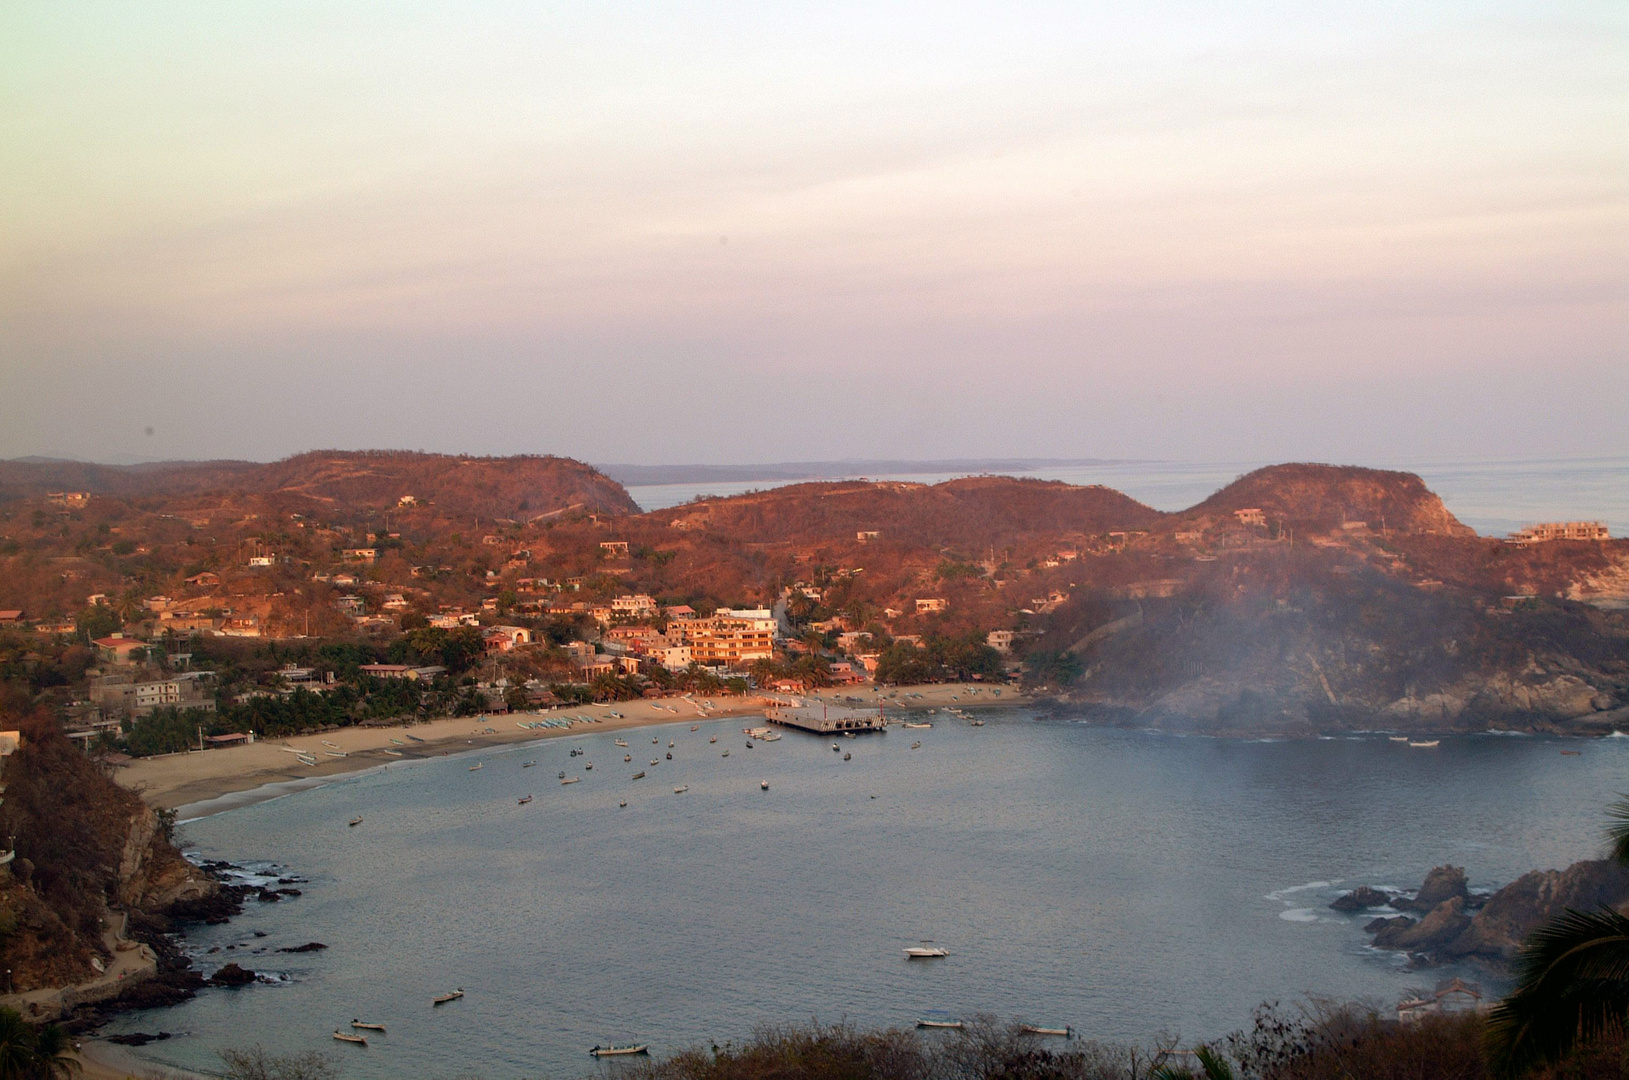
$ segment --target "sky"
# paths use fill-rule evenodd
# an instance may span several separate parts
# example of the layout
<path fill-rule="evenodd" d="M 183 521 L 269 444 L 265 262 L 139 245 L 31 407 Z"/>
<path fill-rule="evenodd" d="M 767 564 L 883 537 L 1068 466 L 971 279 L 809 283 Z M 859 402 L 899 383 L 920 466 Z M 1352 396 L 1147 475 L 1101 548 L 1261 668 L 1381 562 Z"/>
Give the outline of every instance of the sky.
<path fill-rule="evenodd" d="M 224 457 L 268 460 L 312 448 L 390 447 L 472 453 L 557 453 L 594 461 L 737 463 L 835 458 L 1016 456 L 1347 461 L 1374 464 L 1436 456 L 1558 456 L 1629 452 L 1629 5 L 1616 1 L 1291 4 L 1230 0 L 969 4 L 763 3 L 127 3 L 13 2 L 0 6 L 0 457 L 41 454 L 107 461 Z"/>

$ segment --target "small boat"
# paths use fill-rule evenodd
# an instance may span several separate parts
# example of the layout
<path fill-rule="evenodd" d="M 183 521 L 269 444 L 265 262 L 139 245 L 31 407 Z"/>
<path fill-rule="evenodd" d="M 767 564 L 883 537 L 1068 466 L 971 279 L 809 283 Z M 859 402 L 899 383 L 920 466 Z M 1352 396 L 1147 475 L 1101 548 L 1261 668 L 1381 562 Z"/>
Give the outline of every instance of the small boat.
<path fill-rule="evenodd" d="M 348 753 L 329 750 L 324 752 L 327 756 L 337 758 L 343 758 L 348 757 Z"/>
<path fill-rule="evenodd" d="M 1052 1028 L 1024 1024 L 1019 1028 L 1023 1033 L 1035 1035 L 1063 1037 L 1067 1039 L 1073 1038 L 1072 1027 Z"/>
<path fill-rule="evenodd" d="M 616 746 L 625 748 L 629 745 L 626 740 L 618 739 L 614 741 Z"/>
<path fill-rule="evenodd" d="M 659 738 L 653 738 L 653 745 L 659 745 Z"/>
<path fill-rule="evenodd" d="M 726 750 L 722 752 L 721 757 L 728 757 L 730 752 Z"/>
<path fill-rule="evenodd" d="M 970 721 L 970 726 L 975 727 L 981 727 L 986 725 L 986 721 L 982 719 L 974 719 Z"/>
<path fill-rule="evenodd" d="M 856 738 L 856 734 L 851 731 L 843 731 L 843 737 L 848 738 Z"/>
<path fill-rule="evenodd" d="M 831 746 L 832 752 L 840 752 L 841 749 L 839 744 L 834 742 Z"/>
<path fill-rule="evenodd" d="M 461 987 L 454 991 L 435 997 L 431 1003 L 435 1006 L 439 1006 L 461 998 L 465 995 Z"/>
<path fill-rule="evenodd" d="M 596 1045 L 589 1052 L 590 1056 L 598 1057 L 609 1056 L 619 1056 L 648 1054 L 648 1044 L 631 1044 L 609 1044 L 604 1046 Z"/>
<path fill-rule="evenodd" d="M 684 793 L 688 791 L 688 785 L 682 785 L 673 789 L 675 795 Z"/>
<path fill-rule="evenodd" d="M 921 747 L 921 741 L 914 741 L 911 745 L 910 749 L 916 749 Z"/>
<path fill-rule="evenodd" d="M 676 745 L 674 741 L 670 740 L 668 746 L 671 750 Z"/>
<path fill-rule="evenodd" d="M 395 757 L 401 757 L 403 756 L 402 752 L 386 748 L 381 751 L 387 755 Z"/>
<path fill-rule="evenodd" d="M 354 1029 L 359 1029 L 376 1031 L 382 1033 L 386 1033 L 386 1025 L 378 1023 L 363 1022 L 357 1019 L 353 1019 L 350 1026 Z"/>
<path fill-rule="evenodd" d="M 852 759 L 852 754 L 848 752 L 843 753 L 843 760 L 847 761 Z"/>
<path fill-rule="evenodd" d="M 769 782 L 766 780 L 761 782 L 760 786 L 762 790 L 769 790 Z"/>
<path fill-rule="evenodd" d="M 926 722 L 916 723 L 918 722 L 905 721 L 902 726 L 909 729 L 929 729 L 933 726 L 931 722 Z"/>
<path fill-rule="evenodd" d="M 535 759 L 528 761 L 523 763 L 522 767 L 525 768 L 535 767 L 539 762 Z"/>
<path fill-rule="evenodd" d="M 469 767 L 469 771 L 478 771 L 484 768 L 484 762 L 478 763 Z"/>
<path fill-rule="evenodd" d="M 1440 740 L 1420 741 L 1411 741 L 1407 744 L 1413 748 L 1434 748 L 1440 746 Z"/>
<path fill-rule="evenodd" d="M 297 758 L 301 763 L 312 767 L 318 763 L 315 757 L 307 754 L 299 754 Z"/>
<path fill-rule="evenodd" d="M 624 755 L 624 763 L 631 763 L 631 755 Z"/>
<path fill-rule="evenodd" d="M 585 762 L 585 770 L 592 770 L 593 766 L 591 762 Z"/>
<path fill-rule="evenodd" d="M 1409 738 L 1406 736 L 1390 736 L 1388 741 L 1404 743 L 1409 742 Z"/>
<path fill-rule="evenodd" d="M 327 740 L 318 740 L 325 746 L 334 749 L 339 749 L 339 745 Z"/>
<path fill-rule="evenodd" d="M 563 786 L 580 782 L 581 777 L 568 777 L 560 781 Z"/>
<path fill-rule="evenodd" d="M 745 744 L 746 748 L 753 748 L 754 744 L 752 740 L 748 739 Z"/>
<path fill-rule="evenodd" d="M 533 796 L 529 794 L 526 796 L 518 798 L 518 805 L 527 805 L 533 801 Z"/>
<path fill-rule="evenodd" d="M 405 745 L 405 743 L 401 740 L 396 739 L 392 737 L 388 740 L 392 743 L 398 745 Z"/>
<path fill-rule="evenodd" d="M 659 764 L 658 759 L 651 759 L 649 764 L 654 767 Z"/>
<path fill-rule="evenodd" d="M 349 821 L 348 825 L 353 828 L 360 825 L 364 819 L 360 816 Z"/>
<path fill-rule="evenodd" d="M 673 761 L 673 756 L 670 750 L 669 752 L 666 753 L 666 760 Z"/>
<path fill-rule="evenodd" d="M 368 1040 L 363 1036 L 345 1033 L 335 1030 L 333 1033 L 333 1038 L 339 1041 L 366 1046 Z"/>
<path fill-rule="evenodd" d="M 935 945 L 929 940 L 916 947 L 908 947 L 903 950 L 907 958 L 912 959 L 943 958 L 949 955 L 948 950 Z"/>
<path fill-rule="evenodd" d="M 717 743 L 717 736 L 711 736 L 709 739 L 709 743 Z"/>
<path fill-rule="evenodd" d="M 1564 756 L 1581 756 L 1581 752 L 1574 750 L 1563 750 L 1559 752 Z"/>
<path fill-rule="evenodd" d="M 564 780 L 566 776 L 566 772 L 562 771 L 558 775 L 559 779 Z"/>
<path fill-rule="evenodd" d="M 635 780 L 645 778 L 646 774 L 643 770 L 634 774 L 630 779 Z"/>
<path fill-rule="evenodd" d="M 962 1021 L 952 1019 L 940 1020 L 921 1018 L 916 1021 L 918 1028 L 943 1029 L 961 1029 L 965 1026 Z"/>
<path fill-rule="evenodd" d="M 406 738 L 413 741 L 418 742 L 425 742 L 424 739 L 413 735 L 404 733 Z"/>
<path fill-rule="evenodd" d="M 699 730 L 699 725 L 693 725 L 690 729 L 691 732 L 695 732 Z"/>
<path fill-rule="evenodd" d="M 627 801 L 622 799 L 619 803 L 619 808 L 627 808 Z"/>

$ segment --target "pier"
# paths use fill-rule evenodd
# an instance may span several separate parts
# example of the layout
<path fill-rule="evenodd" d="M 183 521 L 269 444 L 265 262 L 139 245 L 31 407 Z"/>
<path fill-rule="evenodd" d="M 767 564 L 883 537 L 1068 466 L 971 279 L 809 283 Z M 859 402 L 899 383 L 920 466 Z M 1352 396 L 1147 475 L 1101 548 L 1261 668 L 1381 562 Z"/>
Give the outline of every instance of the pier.
<path fill-rule="evenodd" d="M 815 706 L 795 702 L 772 704 L 765 712 L 766 718 L 776 724 L 822 735 L 850 732 L 880 732 L 885 730 L 886 722 L 880 709 L 860 709 L 822 704 Z"/>

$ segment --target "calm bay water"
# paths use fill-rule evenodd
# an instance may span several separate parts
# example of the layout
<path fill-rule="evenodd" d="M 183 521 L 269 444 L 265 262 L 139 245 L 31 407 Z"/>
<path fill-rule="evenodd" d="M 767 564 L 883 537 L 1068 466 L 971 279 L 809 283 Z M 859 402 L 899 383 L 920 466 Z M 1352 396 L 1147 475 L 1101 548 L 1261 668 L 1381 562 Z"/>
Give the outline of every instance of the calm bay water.
<path fill-rule="evenodd" d="M 1587 459 L 1410 462 L 1375 465 L 1417 472 L 1459 519 L 1485 535 L 1505 535 L 1533 522 L 1563 520 L 1606 520 L 1614 535 L 1629 535 L 1629 455 Z M 1156 509 L 1172 513 L 1194 505 L 1243 474 L 1268 462 L 1122 462 L 1085 466 L 1057 467 L 1019 474 L 1075 484 L 1100 484 L 1117 489 Z M 633 486 L 627 490 L 646 511 L 679 505 L 699 495 L 728 496 L 752 489 L 782 486 L 774 481 Z M 938 483 L 964 474 L 879 475 L 871 478 Z"/>
<path fill-rule="evenodd" d="M 1601 809 L 1625 785 L 1629 739 L 1580 744 L 1494 735 L 1445 740 L 1437 751 L 1415 750 L 1377 738 L 1283 742 L 1227 741 L 1101 730 L 1016 709 L 991 713 L 982 729 L 938 715 L 933 729 L 840 740 L 847 762 L 824 740 L 797 734 L 746 750 L 739 720 L 633 730 L 623 751 L 608 732 L 392 767 L 189 823 L 182 835 L 203 856 L 267 864 L 309 879 L 301 899 L 251 907 L 241 919 L 191 936 L 206 971 L 229 959 L 287 978 L 282 985 L 206 993 L 179 1008 L 123 1017 L 111 1029 L 190 1033 L 140 1051 L 147 1061 L 207 1069 L 223 1045 L 335 1051 L 351 1077 L 578 1076 L 594 1071 L 585 1050 L 597 1042 L 638 1038 L 658 1053 L 749 1034 L 757 1023 L 847 1018 L 867 1025 L 907 1024 L 927 1010 L 978 1011 L 1074 1026 L 1095 1037 L 1143 1039 L 1163 1027 L 1206 1039 L 1243 1025 L 1256 1002 L 1312 994 L 1389 1000 L 1447 973 L 1403 973 L 1396 957 L 1366 949 L 1359 920 L 1327 911 L 1328 900 L 1359 883 L 1414 887 L 1433 864 L 1464 864 L 1474 887 L 1496 887 L 1533 868 L 1562 866 L 1597 852 Z M 390 1025 L 367 1049 L 336 1045 L 328 1034 L 355 1016 Z M 909 963 L 900 951 L 924 938 L 950 948 L 948 960 Z M 312 940 L 331 946 L 317 954 L 253 953 Z M 429 998 L 460 985 L 468 998 L 434 1010 Z M 561 787 L 561 768 L 584 781 Z"/>

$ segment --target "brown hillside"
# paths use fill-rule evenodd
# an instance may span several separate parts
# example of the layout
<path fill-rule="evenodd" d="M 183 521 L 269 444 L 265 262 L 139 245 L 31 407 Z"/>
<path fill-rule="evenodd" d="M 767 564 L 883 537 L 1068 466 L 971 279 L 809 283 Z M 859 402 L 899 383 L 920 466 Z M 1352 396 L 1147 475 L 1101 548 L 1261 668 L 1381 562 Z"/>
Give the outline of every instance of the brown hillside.
<path fill-rule="evenodd" d="M 809 543 L 836 539 L 853 540 L 857 531 L 877 530 L 881 541 L 933 547 L 954 546 L 970 549 L 1007 543 L 1019 537 L 1040 534 L 1068 537 L 1150 528 L 1166 516 L 1110 488 L 1005 477 L 975 477 L 933 485 L 853 482 L 799 484 L 764 492 L 690 504 L 651 515 L 686 528 L 703 529 L 751 543 L 790 541 Z"/>
<path fill-rule="evenodd" d="M 1244 476 L 1182 514 L 1183 518 L 1225 517 L 1242 508 L 1261 508 L 1270 519 L 1280 520 L 1296 528 L 1337 529 L 1344 522 L 1362 521 L 1375 530 L 1471 537 L 1475 531 L 1459 522 L 1416 474 L 1403 472 L 1317 464 L 1287 464 L 1264 467 Z"/>
<path fill-rule="evenodd" d="M 278 496 L 279 504 L 303 498 L 327 507 L 330 513 L 389 509 L 405 494 L 433 504 L 444 514 L 524 519 L 567 508 L 602 514 L 638 514 L 638 507 L 620 485 L 576 460 L 548 456 L 466 457 L 399 451 L 318 451 L 267 464 L 231 461 L 164 463 L 125 467 L 68 462 L 0 461 L 0 491 L 15 496 L 37 495 L 52 490 L 76 490 L 127 498 L 225 496 Z"/>

